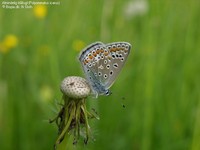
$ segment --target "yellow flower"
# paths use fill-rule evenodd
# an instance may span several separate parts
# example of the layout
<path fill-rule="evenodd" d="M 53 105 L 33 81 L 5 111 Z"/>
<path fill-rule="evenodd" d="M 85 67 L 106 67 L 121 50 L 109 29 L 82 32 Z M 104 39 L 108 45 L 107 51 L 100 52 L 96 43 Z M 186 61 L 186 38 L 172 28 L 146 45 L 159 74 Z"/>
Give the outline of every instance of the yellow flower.
<path fill-rule="evenodd" d="M 80 40 L 76 40 L 74 41 L 72 46 L 74 50 L 78 51 L 82 50 L 85 46 L 86 44 L 82 41 Z"/>
<path fill-rule="evenodd" d="M 6 53 L 10 51 L 10 49 L 16 47 L 18 44 L 18 39 L 15 35 L 11 34 L 9 34 L 9 36 L 8 34 L 0 44 L 0 50 L 2 53 Z"/>
<path fill-rule="evenodd" d="M 7 35 L 4 40 L 3 42 L 6 47 L 9 48 L 13 48 L 17 46 L 18 42 L 18 38 L 14 35 L 10 34 L 11 35 Z"/>
<path fill-rule="evenodd" d="M 46 16 L 47 12 L 47 8 L 46 5 L 35 5 L 33 10 L 34 12 L 34 14 L 37 18 L 42 19 Z"/>

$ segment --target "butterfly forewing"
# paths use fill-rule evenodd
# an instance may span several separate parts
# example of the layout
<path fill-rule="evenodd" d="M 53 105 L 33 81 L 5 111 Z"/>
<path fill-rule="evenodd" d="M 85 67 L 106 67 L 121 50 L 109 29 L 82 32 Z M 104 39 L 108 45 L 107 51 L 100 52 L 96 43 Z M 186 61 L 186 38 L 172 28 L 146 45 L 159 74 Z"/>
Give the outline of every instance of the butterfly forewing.
<path fill-rule="evenodd" d="M 110 43 L 106 45 L 107 48 L 109 52 L 110 56 L 108 60 L 109 63 L 107 67 L 106 67 L 108 71 L 108 78 L 106 80 L 104 85 L 108 88 L 110 88 L 116 79 L 123 67 L 125 63 L 130 52 L 131 46 L 129 43 L 125 42 L 113 42 L 115 43 Z"/>

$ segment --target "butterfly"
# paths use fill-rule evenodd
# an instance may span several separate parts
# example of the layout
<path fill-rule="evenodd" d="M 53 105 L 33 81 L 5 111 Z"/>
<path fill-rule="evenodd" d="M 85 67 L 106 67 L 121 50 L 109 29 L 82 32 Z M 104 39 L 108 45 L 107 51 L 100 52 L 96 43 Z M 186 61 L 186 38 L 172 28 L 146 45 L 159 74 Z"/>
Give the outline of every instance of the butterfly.
<path fill-rule="evenodd" d="M 92 91 L 96 98 L 100 95 L 110 95 L 111 93 L 109 89 L 112 86 L 123 67 L 129 55 L 131 47 L 131 44 L 127 42 L 116 42 L 105 44 L 101 42 L 94 42 L 86 47 L 86 48 L 82 50 L 79 56 L 79 60 L 81 64 L 87 80 L 92 90 Z"/>

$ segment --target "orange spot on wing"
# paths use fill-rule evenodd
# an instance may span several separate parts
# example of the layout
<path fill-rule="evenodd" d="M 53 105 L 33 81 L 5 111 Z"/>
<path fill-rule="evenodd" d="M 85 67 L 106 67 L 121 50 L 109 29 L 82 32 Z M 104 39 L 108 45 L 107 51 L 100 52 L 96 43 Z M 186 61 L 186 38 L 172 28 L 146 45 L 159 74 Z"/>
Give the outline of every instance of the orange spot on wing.
<path fill-rule="evenodd" d="M 102 49 L 99 50 L 101 51 L 99 52 L 104 53 L 104 50 Z"/>
<path fill-rule="evenodd" d="M 104 55 L 107 56 L 108 54 L 108 52 L 104 52 Z"/>
<path fill-rule="evenodd" d="M 120 51 L 121 50 L 120 46 L 119 48 L 116 48 L 116 51 Z"/>
<path fill-rule="evenodd" d="M 95 52 L 98 54 L 102 51 L 100 49 Z"/>
<path fill-rule="evenodd" d="M 110 52 L 116 52 L 117 49 L 116 48 L 112 48 L 111 47 Z"/>
<path fill-rule="evenodd" d="M 85 59 L 84 61 L 84 65 L 86 65 L 88 62 L 89 61 Z"/>
<path fill-rule="evenodd" d="M 91 55 L 87 56 L 90 58 L 88 59 L 93 59 L 93 56 Z"/>
<path fill-rule="evenodd" d="M 93 50 L 92 54 L 95 58 L 97 55 L 98 54 L 94 51 Z"/>
<path fill-rule="evenodd" d="M 96 57 L 97 55 L 97 53 L 93 53 L 93 56 Z"/>

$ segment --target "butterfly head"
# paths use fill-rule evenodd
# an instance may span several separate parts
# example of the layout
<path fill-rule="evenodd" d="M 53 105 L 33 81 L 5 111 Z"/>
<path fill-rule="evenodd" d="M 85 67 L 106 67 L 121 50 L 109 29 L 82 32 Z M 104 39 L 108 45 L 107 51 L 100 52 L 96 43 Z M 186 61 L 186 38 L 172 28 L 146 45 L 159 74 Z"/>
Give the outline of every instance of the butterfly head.
<path fill-rule="evenodd" d="M 107 89 L 104 94 L 104 95 L 108 96 L 112 94 L 110 90 L 108 89 Z"/>

